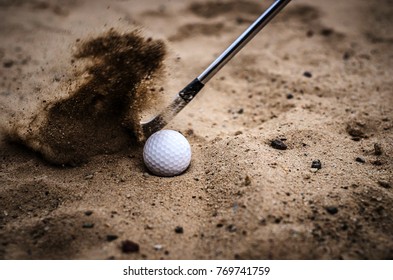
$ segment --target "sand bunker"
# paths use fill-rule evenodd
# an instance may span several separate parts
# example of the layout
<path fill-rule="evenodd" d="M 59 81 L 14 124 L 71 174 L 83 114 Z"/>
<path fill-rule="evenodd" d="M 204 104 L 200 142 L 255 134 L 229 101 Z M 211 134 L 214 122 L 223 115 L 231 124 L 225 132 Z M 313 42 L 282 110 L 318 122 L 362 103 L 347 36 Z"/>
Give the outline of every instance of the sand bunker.
<path fill-rule="evenodd" d="M 12 133 L 12 138 L 39 152 L 51 163 L 76 165 L 86 161 L 91 156 L 99 154 L 117 152 L 136 143 L 140 113 L 158 97 L 158 91 L 150 90 L 162 68 L 166 50 L 164 43 L 150 38 L 145 39 L 136 32 L 121 35 L 112 30 L 101 36 L 84 42 L 80 41 L 72 63 L 81 61 L 89 64 L 85 66 L 83 75 L 87 77 L 86 82 L 70 93 L 68 98 L 56 101 L 47 105 L 33 117 L 27 127 L 15 125 Z"/>
<path fill-rule="evenodd" d="M 14 118 L 18 121 L 17 137 L 52 160 L 68 162 L 89 158 L 93 154 L 121 149 L 117 154 L 92 156 L 87 163 L 75 168 L 57 168 L 47 164 L 31 152 L 5 141 L 0 142 L 0 259 L 120 259 L 135 260 L 220 259 L 393 259 L 393 95 L 392 0 L 371 1 L 363 0 L 334 1 L 314 0 L 293 1 L 229 63 L 225 66 L 167 127 L 184 133 L 192 148 L 192 165 L 183 175 L 170 178 L 153 177 L 144 166 L 141 147 L 132 146 L 131 126 L 136 101 L 144 102 L 145 98 L 163 96 L 166 101 L 198 74 L 254 20 L 272 1 L 249 0 L 91 1 L 39 0 L 48 6 L 37 10 L 32 1 L 2 1 L 0 7 L 0 128 Z M 150 66 L 151 61 L 159 62 L 164 53 L 162 43 L 114 34 L 112 40 L 102 30 L 131 31 L 130 26 L 143 26 L 145 35 L 170 41 L 165 61 L 165 80 L 159 80 L 163 66 Z M 135 68 L 136 64 L 147 72 L 145 60 L 153 73 L 151 81 Z M 61 15 L 52 11 L 57 4 L 64 11 Z M 96 37 L 87 48 L 85 39 Z M 120 55 L 122 50 L 139 56 Z M 27 117 L 32 111 L 36 117 L 34 121 Z M 82 39 L 71 52 L 77 37 Z M 156 111 L 149 107 L 146 115 Z M 123 56 L 133 64 L 128 66 Z"/>

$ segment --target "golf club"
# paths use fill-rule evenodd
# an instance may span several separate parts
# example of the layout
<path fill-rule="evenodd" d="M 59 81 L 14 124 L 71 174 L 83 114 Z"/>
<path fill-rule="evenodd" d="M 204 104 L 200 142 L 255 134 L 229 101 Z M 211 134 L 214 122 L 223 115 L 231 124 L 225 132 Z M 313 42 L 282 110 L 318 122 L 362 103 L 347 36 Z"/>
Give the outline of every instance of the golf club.
<path fill-rule="evenodd" d="M 284 8 L 291 0 L 276 0 L 265 12 L 242 33 L 218 58 L 214 61 L 196 78 L 177 94 L 172 102 L 160 113 L 148 121 L 140 123 L 143 135 L 147 139 L 152 134 L 165 126 L 189 103 L 204 86 L 223 66 L 247 44 L 260 30 Z"/>

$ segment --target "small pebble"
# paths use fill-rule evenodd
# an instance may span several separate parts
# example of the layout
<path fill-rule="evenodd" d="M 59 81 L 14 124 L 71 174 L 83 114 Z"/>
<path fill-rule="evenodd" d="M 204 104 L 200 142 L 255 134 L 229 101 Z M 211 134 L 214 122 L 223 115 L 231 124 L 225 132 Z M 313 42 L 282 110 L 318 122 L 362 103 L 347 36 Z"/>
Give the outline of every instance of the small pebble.
<path fill-rule="evenodd" d="M 274 223 L 278 224 L 281 223 L 282 219 L 282 217 L 275 217 L 274 219 Z"/>
<path fill-rule="evenodd" d="M 187 129 L 184 134 L 188 135 L 186 136 L 190 136 L 194 135 L 194 130 L 190 128 L 191 129 Z"/>
<path fill-rule="evenodd" d="M 382 149 L 381 145 L 377 143 L 375 143 L 374 146 L 374 154 L 378 156 L 382 155 L 383 152 Z"/>
<path fill-rule="evenodd" d="M 267 225 L 267 222 L 265 218 L 261 218 L 259 221 L 259 224 L 264 226 Z"/>
<path fill-rule="evenodd" d="M 93 228 L 94 227 L 94 223 L 91 223 L 88 222 L 84 223 L 82 227 L 85 228 Z"/>
<path fill-rule="evenodd" d="M 110 234 L 106 236 L 106 240 L 109 242 L 113 241 L 119 238 L 117 237 L 119 236 Z"/>
<path fill-rule="evenodd" d="M 184 231 L 183 227 L 179 226 L 178 225 L 175 229 L 175 233 L 180 234 L 184 233 Z"/>
<path fill-rule="evenodd" d="M 227 226 L 227 230 L 230 232 L 236 232 L 237 230 L 236 226 L 232 224 L 231 224 Z"/>
<path fill-rule="evenodd" d="M 357 162 L 361 163 L 365 163 L 366 162 L 363 158 L 359 157 L 358 157 L 354 160 Z"/>
<path fill-rule="evenodd" d="M 162 249 L 164 247 L 160 244 L 157 244 L 153 246 L 154 249 L 158 251 Z"/>
<path fill-rule="evenodd" d="M 139 252 L 139 244 L 138 244 L 134 242 L 129 240 L 124 240 L 126 241 L 122 241 L 122 243 L 121 248 L 123 253 L 134 253 Z"/>
<path fill-rule="evenodd" d="M 334 32 L 334 30 L 330 28 L 323 28 L 320 32 L 321 35 L 324 36 L 328 37 L 329 36 L 333 34 Z"/>
<path fill-rule="evenodd" d="M 365 138 L 366 136 L 365 132 L 362 130 L 364 130 L 362 127 L 355 123 L 351 123 L 347 125 L 346 129 L 347 133 L 351 136 L 353 136 L 352 140 L 357 141 L 359 141 L 361 137 L 362 138 Z"/>
<path fill-rule="evenodd" d="M 304 77 L 311 78 L 312 77 L 312 73 L 308 71 L 305 71 L 303 74 Z"/>
<path fill-rule="evenodd" d="M 325 208 L 326 210 L 329 214 L 333 215 L 337 213 L 338 213 L 338 208 L 334 206 L 328 206 Z"/>
<path fill-rule="evenodd" d="M 92 215 L 93 211 L 89 210 L 88 210 L 83 213 L 87 216 L 88 216 Z"/>
<path fill-rule="evenodd" d="M 84 177 L 85 180 L 89 180 L 93 178 L 95 176 L 93 174 L 89 174 Z"/>
<path fill-rule="evenodd" d="M 287 99 L 293 99 L 294 97 L 294 95 L 290 93 L 289 92 L 286 96 Z"/>
<path fill-rule="evenodd" d="M 378 184 L 382 187 L 387 189 L 392 187 L 391 186 L 389 182 L 381 180 L 380 181 L 379 179 Z"/>
<path fill-rule="evenodd" d="M 13 60 L 5 60 L 3 63 L 3 67 L 5 68 L 9 68 L 13 66 L 14 62 Z"/>
<path fill-rule="evenodd" d="M 316 160 L 312 161 L 311 169 L 312 168 L 321 169 L 322 167 L 321 161 L 319 160 Z"/>
<path fill-rule="evenodd" d="M 244 186 L 248 186 L 251 185 L 251 180 L 249 176 L 247 175 L 246 175 L 244 184 L 246 185 Z"/>
<path fill-rule="evenodd" d="M 145 225 L 144 229 L 147 230 L 152 230 L 154 227 L 151 225 Z"/>
<path fill-rule="evenodd" d="M 275 149 L 282 150 L 286 150 L 287 148 L 287 146 L 283 141 L 279 139 L 276 139 L 271 141 L 271 147 L 273 147 Z"/>
<path fill-rule="evenodd" d="M 239 114 L 243 114 L 244 113 L 244 109 L 242 108 L 241 108 L 236 112 Z"/>
<path fill-rule="evenodd" d="M 374 160 L 376 161 L 372 161 L 372 164 L 376 166 L 382 166 L 383 164 L 384 163 L 379 160 Z"/>

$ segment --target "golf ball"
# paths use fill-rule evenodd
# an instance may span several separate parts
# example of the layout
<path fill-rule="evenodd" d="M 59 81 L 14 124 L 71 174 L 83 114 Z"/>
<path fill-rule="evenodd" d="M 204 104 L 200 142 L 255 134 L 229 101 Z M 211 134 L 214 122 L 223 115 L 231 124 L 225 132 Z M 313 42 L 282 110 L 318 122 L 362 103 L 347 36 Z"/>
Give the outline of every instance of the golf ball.
<path fill-rule="evenodd" d="M 160 176 L 175 176 L 180 174 L 187 169 L 191 161 L 191 148 L 189 143 L 185 137 L 177 131 L 171 130 L 162 130 L 155 133 L 149 137 L 145 144 L 143 152 L 144 163 L 153 174 Z"/>

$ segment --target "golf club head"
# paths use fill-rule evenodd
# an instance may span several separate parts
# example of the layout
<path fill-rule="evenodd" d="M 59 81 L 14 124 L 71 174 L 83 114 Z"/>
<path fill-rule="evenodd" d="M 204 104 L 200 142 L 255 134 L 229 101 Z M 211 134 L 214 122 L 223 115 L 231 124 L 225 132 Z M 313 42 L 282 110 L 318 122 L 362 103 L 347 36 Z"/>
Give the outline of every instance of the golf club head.
<path fill-rule="evenodd" d="M 199 91 L 203 88 L 204 84 L 202 83 L 196 78 L 190 83 L 181 91 L 177 94 L 170 104 L 162 111 L 157 115 L 148 121 L 142 122 L 140 123 L 142 136 L 139 136 L 139 140 L 142 141 L 146 140 L 149 136 L 165 127 L 168 123 L 170 121 L 194 98 Z"/>

